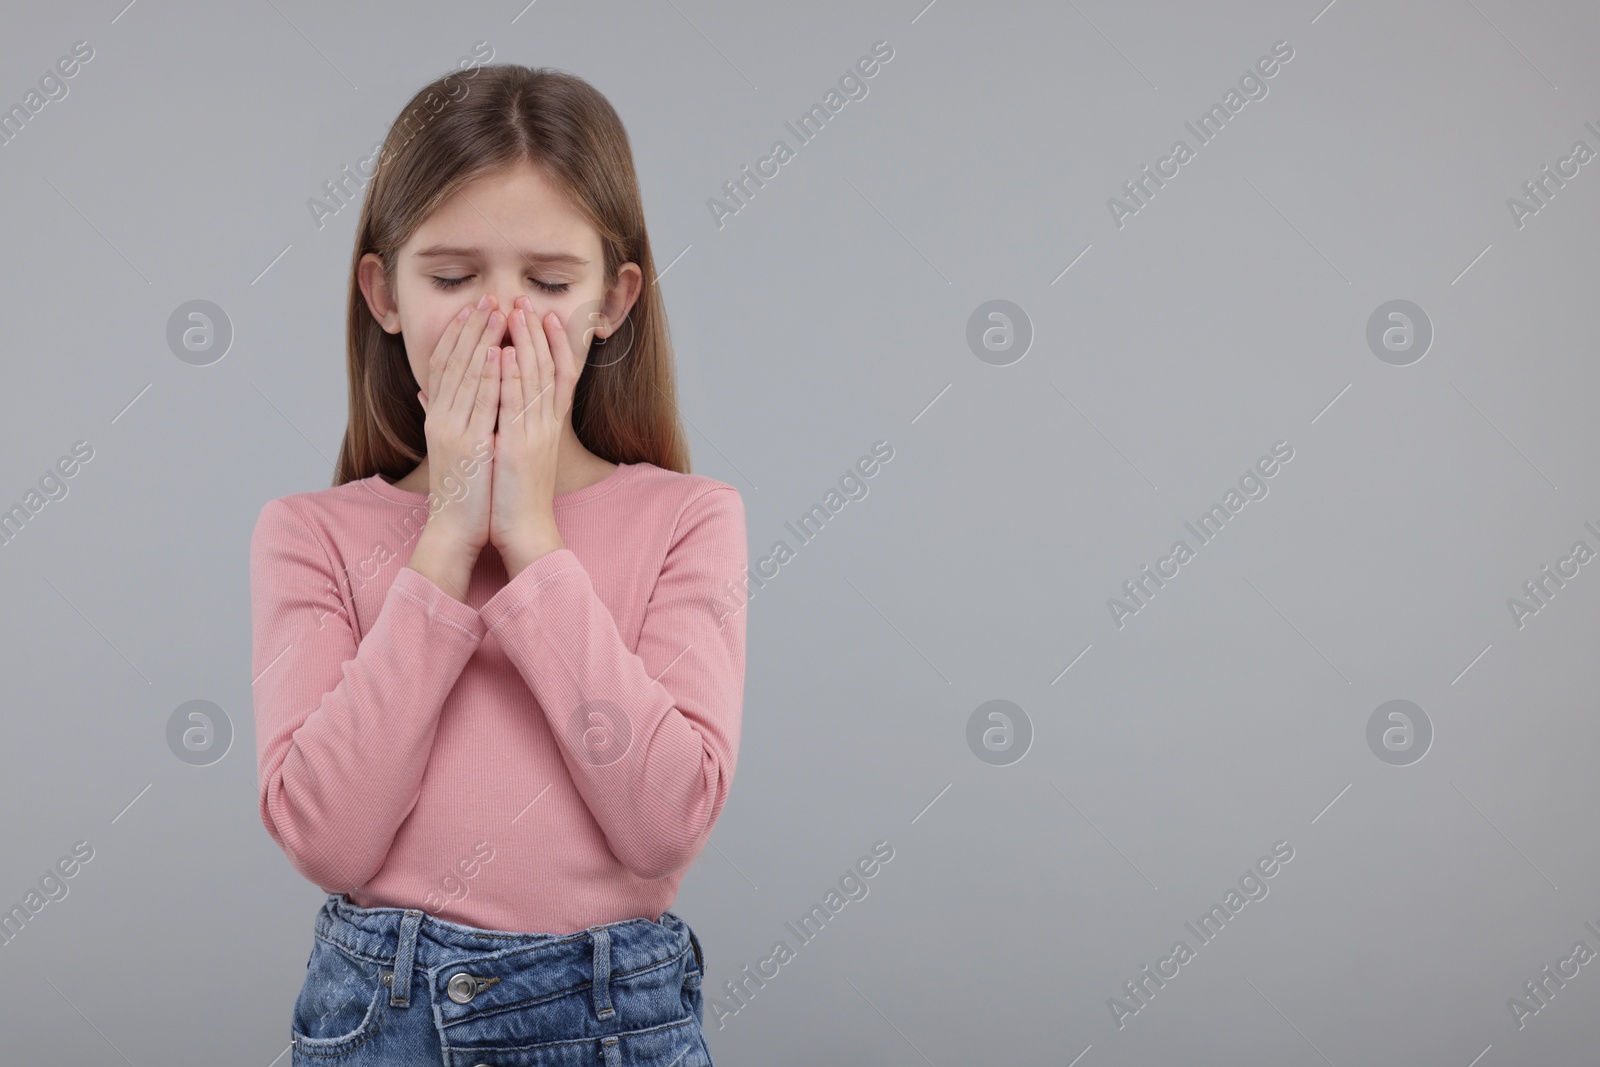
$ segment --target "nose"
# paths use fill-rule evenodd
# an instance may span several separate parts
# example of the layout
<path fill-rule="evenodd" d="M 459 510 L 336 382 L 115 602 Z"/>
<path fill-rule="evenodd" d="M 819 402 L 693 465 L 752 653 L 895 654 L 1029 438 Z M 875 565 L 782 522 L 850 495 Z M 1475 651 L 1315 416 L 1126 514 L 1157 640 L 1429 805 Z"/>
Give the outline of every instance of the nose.
<path fill-rule="evenodd" d="M 516 308 L 515 302 L 520 294 L 513 291 L 508 294 L 491 291 L 491 310 L 500 310 L 503 320 L 499 332 L 499 336 L 490 340 L 491 345 L 507 346 L 514 343 L 511 327 L 510 318 Z"/>

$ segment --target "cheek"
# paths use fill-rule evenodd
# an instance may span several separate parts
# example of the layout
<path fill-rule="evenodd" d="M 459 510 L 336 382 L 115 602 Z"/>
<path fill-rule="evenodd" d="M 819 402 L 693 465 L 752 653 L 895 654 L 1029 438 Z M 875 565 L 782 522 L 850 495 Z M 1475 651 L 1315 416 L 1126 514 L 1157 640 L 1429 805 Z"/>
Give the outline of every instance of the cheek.
<path fill-rule="evenodd" d="M 554 308 L 561 318 L 575 352 L 581 354 L 593 342 L 596 330 L 602 326 L 604 300 L 598 296 L 589 296 Z"/>
<path fill-rule="evenodd" d="M 436 321 L 432 319 L 419 323 L 404 323 L 401 330 L 406 341 L 407 358 L 413 375 L 422 390 L 427 390 L 430 361 L 451 322 L 449 315 L 441 315 Z"/>
<path fill-rule="evenodd" d="M 595 351 L 592 347 L 597 339 L 596 332 L 603 324 L 596 305 L 592 310 L 586 306 L 571 310 L 564 315 L 562 320 L 567 332 L 567 341 L 576 366 L 580 371 L 590 352 Z"/>

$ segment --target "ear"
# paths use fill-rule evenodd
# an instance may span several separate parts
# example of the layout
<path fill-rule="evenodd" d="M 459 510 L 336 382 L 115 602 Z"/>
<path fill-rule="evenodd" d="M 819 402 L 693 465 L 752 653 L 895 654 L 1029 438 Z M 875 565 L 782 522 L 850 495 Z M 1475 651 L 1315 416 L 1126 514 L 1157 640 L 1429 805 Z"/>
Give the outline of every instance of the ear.
<path fill-rule="evenodd" d="M 358 284 L 371 314 L 376 322 L 389 334 L 399 334 L 401 327 L 398 306 L 393 292 L 384 276 L 382 260 L 376 253 L 368 252 L 358 262 L 357 275 Z"/>
<path fill-rule="evenodd" d="M 618 329 L 627 316 L 642 290 L 642 272 L 636 263 L 628 262 L 619 266 L 617 281 L 607 290 L 600 312 L 608 326 L 604 329 L 597 328 L 594 335 L 598 338 L 607 338 Z"/>

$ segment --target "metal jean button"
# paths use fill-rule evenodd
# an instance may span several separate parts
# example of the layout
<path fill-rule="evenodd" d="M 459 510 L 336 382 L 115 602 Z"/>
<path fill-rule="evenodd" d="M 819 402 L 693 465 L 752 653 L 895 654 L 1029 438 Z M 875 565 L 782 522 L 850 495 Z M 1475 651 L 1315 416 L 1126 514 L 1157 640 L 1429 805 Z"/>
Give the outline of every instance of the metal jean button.
<path fill-rule="evenodd" d="M 482 978 L 463 972 L 458 972 L 449 979 L 447 986 L 447 993 L 451 1000 L 459 1004 L 465 1004 L 471 1001 L 480 991 L 501 980 L 497 977 Z"/>

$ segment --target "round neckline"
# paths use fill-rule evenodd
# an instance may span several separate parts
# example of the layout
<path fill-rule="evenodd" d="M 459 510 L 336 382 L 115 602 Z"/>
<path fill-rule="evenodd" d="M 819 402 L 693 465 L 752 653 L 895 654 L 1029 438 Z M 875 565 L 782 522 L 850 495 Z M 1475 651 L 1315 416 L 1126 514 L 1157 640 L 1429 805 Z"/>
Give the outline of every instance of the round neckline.
<path fill-rule="evenodd" d="M 609 492 L 618 486 L 626 473 L 640 464 L 620 463 L 604 478 L 579 489 L 556 495 L 552 498 L 552 507 L 559 508 L 585 502 Z M 376 473 L 361 480 L 373 492 L 385 499 L 414 506 L 427 506 L 428 494 L 405 490 L 385 480 L 381 474 Z"/>

